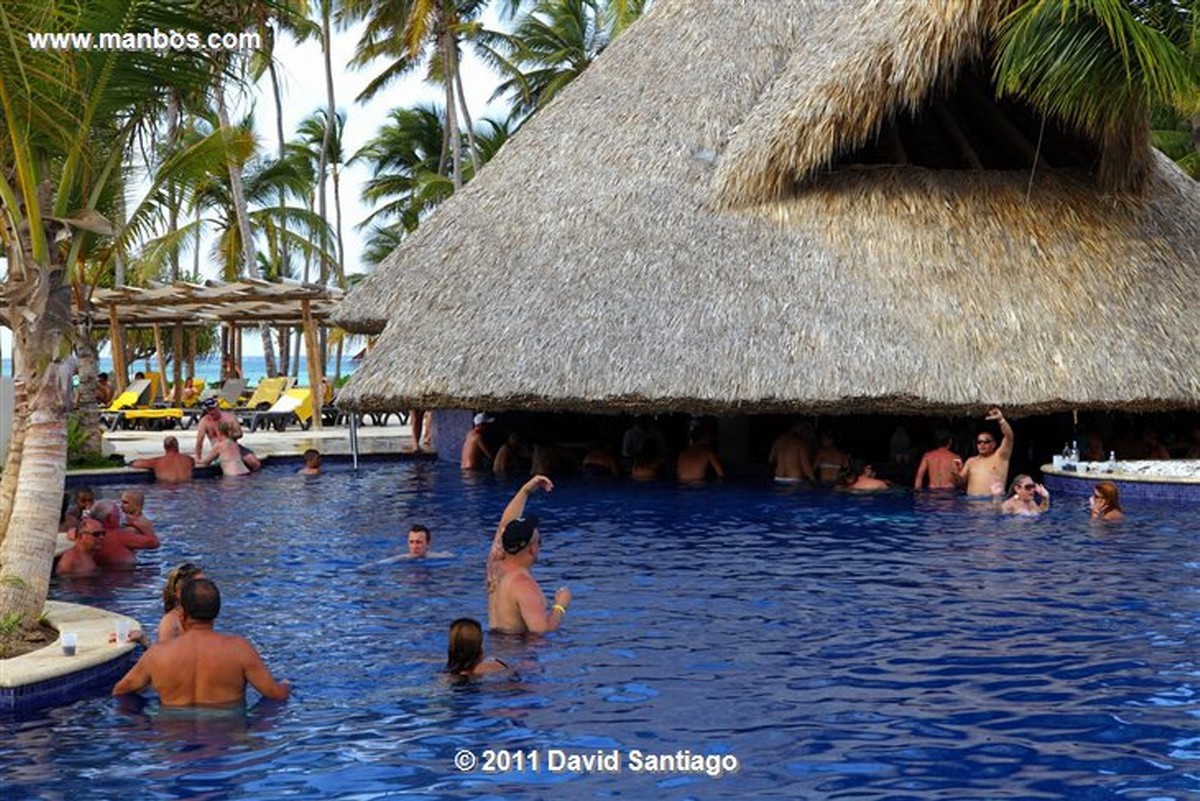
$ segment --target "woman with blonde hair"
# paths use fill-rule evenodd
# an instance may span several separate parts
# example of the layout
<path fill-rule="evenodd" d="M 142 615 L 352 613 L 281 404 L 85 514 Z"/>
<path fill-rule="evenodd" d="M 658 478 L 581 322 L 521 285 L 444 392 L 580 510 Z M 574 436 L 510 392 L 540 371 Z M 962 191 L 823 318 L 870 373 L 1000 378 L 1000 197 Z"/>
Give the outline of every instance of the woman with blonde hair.
<path fill-rule="evenodd" d="M 1050 505 L 1049 492 L 1042 485 L 1035 483 L 1031 477 L 1025 474 L 1019 474 L 1010 485 L 1009 496 L 1001 505 L 1001 511 L 1006 514 L 1025 515 L 1033 516 L 1048 510 Z"/>
<path fill-rule="evenodd" d="M 1113 482 L 1101 481 L 1096 484 L 1089 502 L 1091 518 L 1108 521 L 1121 520 L 1124 516 L 1120 502 L 1117 487 Z"/>
<path fill-rule="evenodd" d="M 509 666 L 497 659 L 484 656 L 482 627 L 478 621 L 470 618 L 458 618 L 450 625 L 449 635 L 448 658 L 445 672 L 459 676 L 477 676 L 504 670 Z"/>

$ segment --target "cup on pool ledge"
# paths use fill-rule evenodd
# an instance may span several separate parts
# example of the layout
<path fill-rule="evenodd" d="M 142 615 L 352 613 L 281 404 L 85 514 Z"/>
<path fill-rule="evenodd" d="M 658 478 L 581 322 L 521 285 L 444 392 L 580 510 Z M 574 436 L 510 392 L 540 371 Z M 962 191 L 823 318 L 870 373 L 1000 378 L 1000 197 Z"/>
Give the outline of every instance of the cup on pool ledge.
<path fill-rule="evenodd" d="M 116 645 L 124 644 L 128 642 L 131 629 L 131 622 L 127 619 L 120 619 L 116 625 Z"/>
<path fill-rule="evenodd" d="M 65 656 L 75 656 L 77 647 L 77 633 L 73 632 L 64 632 L 61 637 L 62 651 Z"/>
<path fill-rule="evenodd" d="M 1052 455 L 1052 467 L 1055 469 L 1062 469 L 1065 463 L 1065 458 L 1061 455 Z"/>

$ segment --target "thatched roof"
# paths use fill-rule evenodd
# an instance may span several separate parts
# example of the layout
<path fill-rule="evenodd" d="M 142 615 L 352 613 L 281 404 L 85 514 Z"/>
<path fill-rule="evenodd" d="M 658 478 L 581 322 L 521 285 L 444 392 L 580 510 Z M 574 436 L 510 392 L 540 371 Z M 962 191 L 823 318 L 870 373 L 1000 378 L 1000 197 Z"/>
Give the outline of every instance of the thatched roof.
<path fill-rule="evenodd" d="M 1102 194 L 1094 175 L 1100 147 L 1012 105 L 996 104 L 977 85 L 997 2 L 912 0 L 864 3 L 661 0 L 553 103 L 529 122 L 471 184 L 444 204 L 343 303 L 334 319 L 349 330 L 385 331 L 338 401 L 362 408 L 393 407 L 587 410 L 968 412 L 990 404 L 1025 412 L 1109 406 L 1149 409 L 1200 405 L 1200 188 L 1142 140 L 1128 156 L 1146 163 L 1143 193 Z"/>

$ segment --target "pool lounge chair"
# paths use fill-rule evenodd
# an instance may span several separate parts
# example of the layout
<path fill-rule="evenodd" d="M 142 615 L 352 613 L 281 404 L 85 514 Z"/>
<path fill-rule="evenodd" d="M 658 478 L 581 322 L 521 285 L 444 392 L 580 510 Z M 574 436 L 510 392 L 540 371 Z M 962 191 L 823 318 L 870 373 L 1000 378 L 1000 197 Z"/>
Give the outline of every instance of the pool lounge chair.
<path fill-rule="evenodd" d="M 243 424 L 246 424 L 253 412 L 260 411 L 266 411 L 289 389 L 294 385 L 294 379 L 287 377 L 278 377 L 274 378 L 263 378 L 259 383 L 244 406 L 233 410 L 237 414 L 241 415 Z"/>
<path fill-rule="evenodd" d="M 311 426 L 313 414 L 312 403 L 312 393 L 308 387 L 303 388 L 289 388 L 269 409 L 252 413 L 248 425 L 250 431 L 270 427 L 282 432 L 294 421 L 305 431 Z"/>
<path fill-rule="evenodd" d="M 130 383 L 125 390 L 117 395 L 108 407 L 101 412 L 101 418 L 108 430 L 113 430 L 121 423 L 126 412 L 138 408 L 148 408 L 150 404 L 149 394 L 152 388 L 149 379 L 139 379 Z"/>

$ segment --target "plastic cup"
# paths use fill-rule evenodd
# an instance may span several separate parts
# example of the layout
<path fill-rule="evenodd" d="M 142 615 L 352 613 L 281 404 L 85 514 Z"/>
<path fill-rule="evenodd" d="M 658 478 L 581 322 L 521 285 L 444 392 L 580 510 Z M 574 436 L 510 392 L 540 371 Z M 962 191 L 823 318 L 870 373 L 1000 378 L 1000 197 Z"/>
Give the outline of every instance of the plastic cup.
<path fill-rule="evenodd" d="M 1055 469 L 1062 469 L 1065 464 L 1065 458 L 1061 455 L 1052 455 L 1052 467 Z"/>
<path fill-rule="evenodd" d="M 128 642 L 129 636 L 131 629 L 131 624 L 129 620 L 125 619 L 120 619 L 116 625 L 116 640 L 117 644 L 124 644 Z"/>
<path fill-rule="evenodd" d="M 77 647 L 77 633 L 73 632 L 66 632 L 61 635 L 62 648 L 64 656 L 75 656 Z"/>

